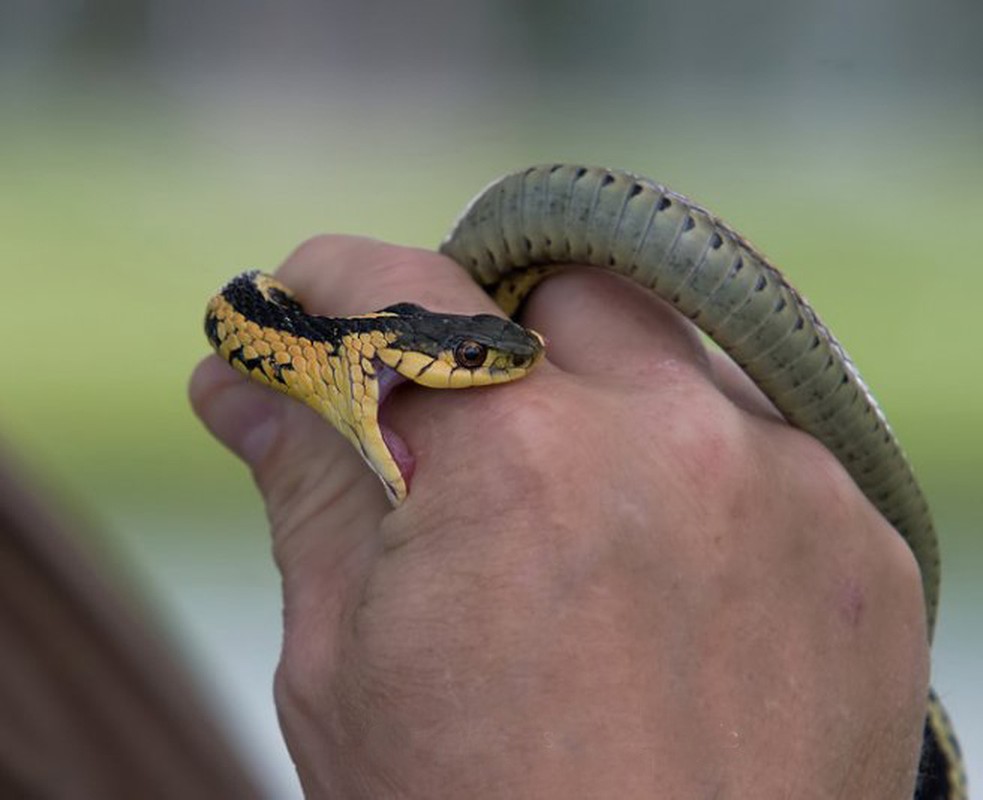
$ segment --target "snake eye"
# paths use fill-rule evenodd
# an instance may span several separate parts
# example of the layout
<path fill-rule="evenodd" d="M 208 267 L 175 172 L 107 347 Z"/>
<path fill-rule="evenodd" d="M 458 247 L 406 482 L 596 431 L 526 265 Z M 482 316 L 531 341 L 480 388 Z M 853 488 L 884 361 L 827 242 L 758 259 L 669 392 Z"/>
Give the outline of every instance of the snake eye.
<path fill-rule="evenodd" d="M 458 366 L 465 368 L 471 369 L 479 367 L 484 364 L 487 354 L 487 347 L 473 340 L 466 340 L 457 345 L 454 351 L 454 357 Z"/>

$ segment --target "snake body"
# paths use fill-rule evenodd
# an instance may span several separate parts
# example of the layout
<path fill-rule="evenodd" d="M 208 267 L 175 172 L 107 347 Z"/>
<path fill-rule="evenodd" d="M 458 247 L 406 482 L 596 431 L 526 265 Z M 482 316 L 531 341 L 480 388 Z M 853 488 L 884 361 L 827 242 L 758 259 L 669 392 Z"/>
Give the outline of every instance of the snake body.
<path fill-rule="evenodd" d="M 837 457 L 866 496 L 909 544 L 920 566 L 931 639 L 937 613 L 940 569 L 937 539 L 928 506 L 909 463 L 882 410 L 842 346 L 809 305 L 774 266 L 742 236 L 687 198 L 644 178 L 622 171 L 558 164 L 532 167 L 496 180 L 470 203 L 440 248 L 492 294 L 503 310 L 512 315 L 537 283 L 566 264 L 588 264 L 624 275 L 659 295 L 696 324 L 748 374 L 789 423 L 814 436 Z M 961 800 L 968 796 L 959 745 L 936 694 L 930 691 L 917 796 L 921 800 Z M 243 325 L 253 320 L 224 294 L 210 305 L 205 327 L 219 352 L 243 370 L 275 386 L 271 373 L 253 347 L 259 366 L 243 367 L 241 334 Z M 279 387 L 318 408 L 353 441 L 387 484 L 391 497 L 398 502 L 407 487 L 392 482 L 393 458 L 371 426 L 362 426 L 372 445 L 367 448 L 359 428 L 338 418 L 307 384 L 284 385 Z M 324 397 L 336 382 L 350 395 L 352 380 L 332 380 L 330 358 L 337 358 L 342 339 L 337 335 L 328 344 L 328 380 L 323 380 L 325 364 L 315 365 L 310 382 L 325 384 Z M 520 367 L 500 380 L 518 378 L 540 355 L 530 338 Z M 287 346 L 304 353 L 319 340 L 302 337 Z M 396 346 L 389 340 L 377 352 L 390 351 L 388 365 L 397 363 Z M 496 341 L 489 345 L 507 363 L 509 345 Z M 356 359 L 365 375 L 374 362 Z M 398 308 L 378 313 L 399 316 Z M 266 320 L 278 331 L 284 323 Z M 223 313 L 221 333 L 215 318 Z M 410 369 L 402 377 L 416 380 Z M 305 370 L 313 361 L 302 359 Z M 516 342 L 522 335 L 510 330 Z"/>

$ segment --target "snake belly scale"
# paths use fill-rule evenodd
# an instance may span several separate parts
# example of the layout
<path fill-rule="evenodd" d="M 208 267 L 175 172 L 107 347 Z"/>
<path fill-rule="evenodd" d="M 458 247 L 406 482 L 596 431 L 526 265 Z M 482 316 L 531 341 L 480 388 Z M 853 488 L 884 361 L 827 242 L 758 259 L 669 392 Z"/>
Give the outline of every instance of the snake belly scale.
<path fill-rule="evenodd" d="M 937 540 L 928 506 L 907 459 L 886 418 L 846 352 L 810 306 L 775 267 L 742 236 L 687 198 L 647 179 L 622 171 L 563 164 L 535 166 L 495 181 L 470 203 L 440 248 L 484 287 L 507 314 L 513 314 L 537 283 L 567 264 L 587 264 L 624 275 L 659 295 L 696 324 L 748 374 L 789 423 L 814 436 L 837 457 L 866 496 L 907 542 L 920 565 L 930 638 L 937 614 L 940 569 Z M 213 298 L 206 313 L 206 333 L 218 352 L 240 370 L 311 405 L 352 441 L 383 481 L 393 502 L 401 502 L 407 491 L 397 444 L 379 430 L 376 411 L 393 384 L 403 379 L 452 388 L 510 381 L 525 374 L 542 354 L 542 338 L 504 320 L 432 314 L 408 303 L 359 317 L 337 319 L 307 316 L 284 287 L 262 273 L 245 273 Z M 916 797 L 920 800 L 961 800 L 968 796 L 959 745 L 935 692 L 928 699 L 924 746 Z"/>

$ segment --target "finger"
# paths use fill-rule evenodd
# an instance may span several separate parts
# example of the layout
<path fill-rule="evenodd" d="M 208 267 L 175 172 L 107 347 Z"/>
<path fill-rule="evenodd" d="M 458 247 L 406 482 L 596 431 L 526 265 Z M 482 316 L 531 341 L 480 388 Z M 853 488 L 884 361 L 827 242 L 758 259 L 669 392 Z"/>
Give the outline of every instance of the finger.
<path fill-rule="evenodd" d="M 548 336 L 550 362 L 568 371 L 581 374 L 640 373 L 657 363 L 691 364 L 709 376 L 724 395 L 744 411 L 769 420 L 782 420 L 781 415 L 747 375 L 722 352 L 708 353 L 693 325 L 653 293 L 618 276 L 592 269 L 574 268 L 547 281 L 530 299 L 525 319 L 528 324 Z"/>
<path fill-rule="evenodd" d="M 282 411 L 282 399 L 245 378 L 217 356 L 211 355 L 202 360 L 193 372 L 189 385 L 189 395 L 193 409 L 213 435 L 251 467 L 262 463 L 277 437 Z"/>
<path fill-rule="evenodd" d="M 360 583 L 374 557 L 379 522 L 390 509 L 375 480 L 352 448 L 310 409 L 246 378 L 216 356 L 209 356 L 196 367 L 188 387 L 193 408 L 209 430 L 251 467 L 266 504 L 274 540 L 273 552 L 283 579 L 284 628 L 282 665 L 330 665 L 341 607 L 352 586 Z"/>
<path fill-rule="evenodd" d="M 648 373 L 662 365 L 688 365 L 709 376 L 710 372 L 708 357 L 694 327 L 671 307 L 651 292 L 619 276 L 588 268 L 572 268 L 548 280 L 532 294 L 522 321 L 542 333 L 548 340 L 548 357 L 552 363 L 567 371 L 578 374 L 631 376 Z"/>
<path fill-rule="evenodd" d="M 458 314 L 501 313 L 492 301 L 459 266 L 449 259 L 431 251 L 397 246 L 362 237 L 339 235 L 323 235 L 308 240 L 291 254 L 277 272 L 278 278 L 295 292 L 309 313 L 338 316 L 347 316 L 372 312 L 399 302 L 413 302 L 435 311 L 445 311 Z"/>
<path fill-rule="evenodd" d="M 246 378 L 216 356 L 208 356 L 194 371 L 189 386 L 189 395 L 193 409 L 213 435 L 246 462 L 251 469 L 266 504 L 277 546 L 275 550 L 279 561 L 305 561 L 307 546 L 281 547 L 287 541 L 296 544 L 302 537 L 293 536 L 321 509 L 329 509 L 341 519 L 364 518 L 367 525 L 374 525 L 388 510 L 388 505 L 378 491 L 374 478 L 348 443 L 309 408 Z M 347 529 L 356 538 L 363 533 Z M 289 572 L 289 562 L 282 565 Z"/>

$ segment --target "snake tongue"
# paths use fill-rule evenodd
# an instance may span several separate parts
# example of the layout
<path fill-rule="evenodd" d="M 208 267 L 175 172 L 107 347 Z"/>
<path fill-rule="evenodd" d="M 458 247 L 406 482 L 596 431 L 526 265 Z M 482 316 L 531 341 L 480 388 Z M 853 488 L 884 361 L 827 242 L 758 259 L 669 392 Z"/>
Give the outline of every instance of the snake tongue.
<path fill-rule="evenodd" d="M 405 442 L 386 422 L 386 400 L 395 388 L 408 380 L 396 371 L 376 359 L 374 363 L 378 385 L 378 424 L 384 442 L 393 460 L 398 467 L 405 483 L 408 488 L 415 466 L 415 458 Z"/>

